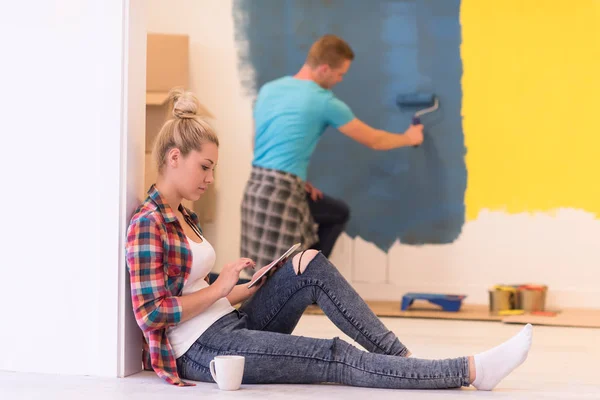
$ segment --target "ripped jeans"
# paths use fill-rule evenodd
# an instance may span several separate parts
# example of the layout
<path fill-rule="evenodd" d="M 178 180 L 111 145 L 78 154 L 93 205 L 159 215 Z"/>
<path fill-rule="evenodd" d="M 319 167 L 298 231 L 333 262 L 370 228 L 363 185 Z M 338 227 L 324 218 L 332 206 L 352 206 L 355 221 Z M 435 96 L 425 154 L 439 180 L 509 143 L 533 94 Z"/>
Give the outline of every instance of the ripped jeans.
<path fill-rule="evenodd" d="M 425 360 L 403 357 L 408 351 L 393 333 L 387 329 L 332 264 L 319 252 L 299 276 L 293 271 L 292 258 L 269 278 L 260 290 L 237 310 L 221 318 L 199 337 L 189 350 L 176 361 L 181 378 L 214 383 L 209 371 L 209 363 L 216 355 L 241 355 L 245 357 L 244 384 L 288 383 L 292 384 L 329 382 L 361 387 L 427 389 L 469 386 L 468 361 L 466 357 L 441 360 Z M 320 339 L 291 335 L 306 307 L 313 303 L 317 304 L 338 328 L 365 348 L 366 352 L 338 338 Z"/>

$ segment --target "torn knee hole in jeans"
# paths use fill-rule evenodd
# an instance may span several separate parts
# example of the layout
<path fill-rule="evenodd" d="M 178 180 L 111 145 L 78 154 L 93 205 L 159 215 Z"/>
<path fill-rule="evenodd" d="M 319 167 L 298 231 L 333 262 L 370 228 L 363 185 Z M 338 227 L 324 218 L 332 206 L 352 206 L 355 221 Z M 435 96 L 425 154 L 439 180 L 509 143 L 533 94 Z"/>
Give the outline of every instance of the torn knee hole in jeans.
<path fill-rule="evenodd" d="M 307 266 L 318 253 L 318 251 L 313 249 L 308 249 L 310 250 L 305 250 L 298 254 L 294 256 L 293 261 L 293 269 L 296 275 L 301 275 L 305 271 Z"/>

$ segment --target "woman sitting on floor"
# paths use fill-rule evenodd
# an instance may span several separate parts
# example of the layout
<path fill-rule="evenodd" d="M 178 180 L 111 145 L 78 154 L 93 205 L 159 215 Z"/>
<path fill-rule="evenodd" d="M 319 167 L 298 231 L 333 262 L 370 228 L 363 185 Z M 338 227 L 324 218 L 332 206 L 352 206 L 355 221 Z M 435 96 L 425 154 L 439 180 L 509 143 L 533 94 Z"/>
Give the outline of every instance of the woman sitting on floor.
<path fill-rule="evenodd" d="M 190 92 L 173 91 L 174 117 L 164 124 L 155 142 L 154 152 L 159 174 L 156 184 L 150 188 L 148 197 L 135 213 L 129 225 L 126 252 L 135 317 L 149 345 L 152 368 L 169 383 L 183 386 L 191 384 L 181 379 L 213 382 L 209 369 L 209 362 L 217 355 L 241 355 L 245 357 L 243 383 L 316 383 L 329 382 L 376 388 L 453 388 L 472 385 L 481 390 L 490 390 L 526 359 L 532 341 L 532 327 L 528 325 L 514 337 L 497 347 L 480 354 L 451 359 L 431 360 L 411 358 L 408 349 L 381 322 L 333 265 L 318 251 L 307 249 L 293 256 L 269 278 L 248 290 L 247 284 L 237 285 L 241 271 L 255 268 L 253 260 L 241 258 L 224 266 L 216 281 L 209 285 L 205 278 L 214 266 L 215 252 L 202 233 L 195 214 L 181 205 L 182 199 L 197 201 L 213 181 L 213 171 L 218 161 L 218 140 L 211 127 L 195 114 L 199 103 Z M 367 350 L 363 351 L 337 338 L 319 339 L 291 335 L 307 306 L 317 304 L 337 327 Z M 238 311 L 231 306 L 243 302 Z"/>

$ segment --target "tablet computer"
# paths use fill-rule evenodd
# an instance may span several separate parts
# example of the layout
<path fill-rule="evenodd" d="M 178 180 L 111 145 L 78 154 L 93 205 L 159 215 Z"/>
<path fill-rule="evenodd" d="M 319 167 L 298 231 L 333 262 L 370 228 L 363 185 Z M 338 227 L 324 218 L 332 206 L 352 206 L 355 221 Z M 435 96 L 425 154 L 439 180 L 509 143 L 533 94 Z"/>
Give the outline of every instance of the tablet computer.
<path fill-rule="evenodd" d="M 271 262 L 268 266 L 263 272 L 263 273 L 258 276 L 249 283 L 248 287 L 249 289 L 255 285 L 258 282 L 270 271 L 282 261 L 285 263 L 291 254 L 298 249 L 301 245 L 301 243 L 296 243 L 291 247 L 282 255 L 277 259 Z"/>

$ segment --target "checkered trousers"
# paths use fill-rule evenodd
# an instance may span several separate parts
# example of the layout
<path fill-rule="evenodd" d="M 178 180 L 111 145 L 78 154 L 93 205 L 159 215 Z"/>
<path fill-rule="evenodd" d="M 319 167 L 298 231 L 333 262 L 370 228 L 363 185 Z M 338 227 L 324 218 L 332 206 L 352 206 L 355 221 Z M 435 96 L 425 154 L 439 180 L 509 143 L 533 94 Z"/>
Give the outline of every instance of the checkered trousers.
<path fill-rule="evenodd" d="M 295 175 L 276 170 L 253 166 L 250 177 L 245 189 L 241 210 L 241 257 L 251 258 L 260 266 L 266 265 L 289 249 L 295 243 L 302 243 L 301 249 L 306 249 L 318 242 L 317 226 L 310 212 L 303 181 Z"/>

